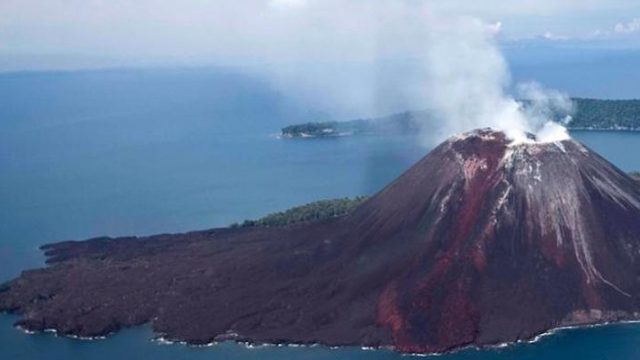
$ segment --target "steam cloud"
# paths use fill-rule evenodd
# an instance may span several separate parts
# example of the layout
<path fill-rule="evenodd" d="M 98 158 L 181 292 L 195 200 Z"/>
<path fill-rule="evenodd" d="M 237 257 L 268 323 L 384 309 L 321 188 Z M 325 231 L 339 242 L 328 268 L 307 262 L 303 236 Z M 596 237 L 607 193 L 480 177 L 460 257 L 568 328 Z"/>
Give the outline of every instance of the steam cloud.
<path fill-rule="evenodd" d="M 425 65 L 427 73 L 427 102 L 445 126 L 440 130 L 447 134 L 463 132 L 474 128 L 489 127 L 504 131 L 516 143 L 535 141 L 528 137 L 527 133 L 533 134 L 537 142 L 550 142 L 563 140 L 569 137 L 567 130 L 560 124 L 554 121 L 561 117 L 563 121 L 569 121 L 572 110 L 572 103 L 567 96 L 557 91 L 547 90 L 536 83 L 519 84 L 518 89 L 518 96 L 525 101 L 519 102 L 506 91 L 510 84 L 510 76 L 507 64 L 495 42 L 495 37 L 500 28 L 500 24 L 488 25 L 477 19 L 464 17 L 441 20 L 435 18 L 428 33 Z"/>
<path fill-rule="evenodd" d="M 388 1 L 336 3 L 332 0 L 272 0 L 280 23 L 295 24 L 312 22 L 318 25 L 316 34 L 306 39 L 318 38 L 326 53 L 343 54 L 344 58 L 336 57 L 336 62 L 342 64 L 323 74 L 316 68 L 303 67 L 302 71 L 296 71 L 294 67 L 274 68 L 269 75 L 288 93 L 322 103 L 320 107 L 347 110 L 339 114 L 343 117 L 369 116 L 397 111 L 427 109 L 437 121 L 426 121 L 423 128 L 425 142 L 431 144 L 455 134 L 478 128 L 489 127 L 504 131 L 515 142 L 532 142 L 527 133 L 533 134 L 539 142 L 559 141 L 570 137 L 563 125 L 553 120 L 569 121 L 573 105 L 567 96 L 556 91 L 547 90 L 535 83 L 517 85 L 517 98 L 526 100 L 519 101 L 507 91 L 511 87 L 510 72 L 496 41 L 501 29 L 501 23 L 489 24 L 473 17 L 450 14 L 436 14 L 428 4 Z M 296 56 L 303 59 L 317 56 L 317 47 L 298 49 Z M 292 27 L 277 31 L 295 34 L 305 33 L 311 29 Z M 409 59 L 389 66 L 389 59 Z M 331 24 L 331 30 L 323 32 L 321 24 Z M 335 8 L 342 9 L 340 16 L 335 15 Z"/>

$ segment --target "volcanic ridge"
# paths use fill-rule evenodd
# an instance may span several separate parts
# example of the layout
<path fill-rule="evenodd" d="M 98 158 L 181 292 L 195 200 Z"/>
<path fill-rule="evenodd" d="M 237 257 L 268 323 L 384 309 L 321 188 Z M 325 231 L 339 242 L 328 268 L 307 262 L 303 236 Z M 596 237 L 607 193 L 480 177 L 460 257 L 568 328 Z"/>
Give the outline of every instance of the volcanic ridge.
<path fill-rule="evenodd" d="M 124 327 L 150 323 L 155 332 L 168 339 L 202 344 L 231 339 L 256 343 L 317 343 L 332 345 L 388 346 L 402 352 L 424 353 L 439 352 L 469 345 L 486 345 L 528 339 L 556 327 L 638 319 L 640 315 L 640 184 L 598 155 L 574 140 L 546 143 L 511 144 L 504 133 L 483 128 L 445 141 L 384 189 L 345 216 L 324 221 L 278 227 L 224 228 L 178 234 L 120 238 L 101 238 L 44 245 L 48 267 L 23 272 L 21 276 L 0 287 L 0 310 L 21 314 L 18 326 L 35 332 L 54 328 L 59 334 L 92 337 L 108 334 Z"/>

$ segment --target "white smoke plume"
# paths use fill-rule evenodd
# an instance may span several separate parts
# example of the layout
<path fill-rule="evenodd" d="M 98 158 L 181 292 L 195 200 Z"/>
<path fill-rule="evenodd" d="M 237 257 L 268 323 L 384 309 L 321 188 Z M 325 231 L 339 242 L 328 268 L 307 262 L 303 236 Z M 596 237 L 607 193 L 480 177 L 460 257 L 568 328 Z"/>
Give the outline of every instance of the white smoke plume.
<path fill-rule="evenodd" d="M 567 95 L 556 90 L 545 89 L 539 84 L 535 82 L 518 84 L 518 94 L 520 98 L 526 100 L 522 108 L 523 111 L 531 128 L 539 142 L 552 142 L 564 140 L 569 137 L 566 127 L 572 119 L 571 115 L 574 111 L 574 104 Z"/>
<path fill-rule="evenodd" d="M 444 125 L 440 130 L 443 135 L 462 132 L 477 128 L 489 127 L 503 131 L 516 143 L 537 141 L 542 142 L 560 141 L 569 138 L 567 130 L 560 124 L 554 121 L 560 116 L 567 121 L 572 109 L 572 103 L 567 96 L 557 91 L 547 90 L 535 82 L 518 85 L 518 96 L 525 101 L 520 102 L 506 92 L 511 83 L 508 66 L 497 45 L 495 37 L 499 31 L 500 25 L 489 25 L 477 19 L 465 17 L 454 18 L 433 18 L 426 42 L 424 65 L 426 70 L 425 85 L 427 89 L 425 101 L 432 108 Z M 536 140 L 531 139 L 526 133 L 534 135 Z"/>
<path fill-rule="evenodd" d="M 469 16 L 436 13 L 430 3 L 392 1 L 360 2 L 347 2 L 300 0 L 272 0 L 280 23 L 292 26 L 278 31 L 292 34 L 293 40 L 313 30 L 312 35 L 300 40 L 306 46 L 297 49 L 296 56 L 303 59 L 318 56 L 318 47 L 322 48 L 324 53 L 332 53 L 339 65 L 324 73 L 308 63 L 297 72 L 295 65 L 272 69 L 270 75 L 282 89 L 297 96 L 313 99 L 324 107 L 348 109 L 346 116 L 367 116 L 398 111 L 428 109 L 437 120 L 435 126 L 431 120 L 423 125 L 425 143 L 430 145 L 452 135 L 478 128 L 489 127 L 504 131 L 515 142 L 533 142 L 527 133 L 534 134 L 538 142 L 556 141 L 568 138 L 568 134 L 562 124 L 552 121 L 570 114 L 571 102 L 566 96 L 556 91 L 549 91 L 534 83 L 518 86 L 517 97 L 526 101 L 521 102 L 507 92 L 511 85 L 509 68 L 497 44 L 502 26 L 500 22 L 488 23 Z M 313 29 L 296 26 L 310 23 L 317 24 Z M 318 46 L 309 46 L 314 39 L 318 39 Z M 331 59 L 326 58 L 319 62 L 330 63 Z M 389 59 L 395 59 L 395 65 L 389 65 Z M 336 8 L 341 10 L 339 15 L 335 13 Z M 327 25 L 331 30 L 322 29 Z"/>

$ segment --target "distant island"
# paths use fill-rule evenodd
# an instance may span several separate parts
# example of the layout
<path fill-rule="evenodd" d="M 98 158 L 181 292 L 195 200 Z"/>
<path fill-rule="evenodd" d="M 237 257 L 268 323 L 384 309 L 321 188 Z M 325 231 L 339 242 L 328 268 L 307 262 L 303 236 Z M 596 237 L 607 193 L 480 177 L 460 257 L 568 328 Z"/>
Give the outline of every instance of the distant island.
<path fill-rule="evenodd" d="M 363 119 L 359 119 L 344 121 L 334 121 L 312 122 L 287 126 L 281 129 L 281 136 L 285 138 L 306 138 L 335 137 L 355 135 L 383 133 L 390 134 L 407 134 L 420 130 L 419 123 L 429 119 L 429 113 L 426 111 L 407 111 L 382 117 Z"/>
<path fill-rule="evenodd" d="M 421 124 L 433 123 L 433 116 L 426 110 L 420 111 L 409 111 L 376 118 L 360 119 L 345 121 L 331 121 L 311 122 L 292 125 L 282 128 L 281 136 L 285 138 L 311 138 L 332 137 L 367 134 L 408 134 L 418 131 Z M 576 108 L 576 112 L 568 126 L 571 130 L 603 130 L 640 131 L 640 100 L 612 100 L 577 98 L 573 98 Z"/>

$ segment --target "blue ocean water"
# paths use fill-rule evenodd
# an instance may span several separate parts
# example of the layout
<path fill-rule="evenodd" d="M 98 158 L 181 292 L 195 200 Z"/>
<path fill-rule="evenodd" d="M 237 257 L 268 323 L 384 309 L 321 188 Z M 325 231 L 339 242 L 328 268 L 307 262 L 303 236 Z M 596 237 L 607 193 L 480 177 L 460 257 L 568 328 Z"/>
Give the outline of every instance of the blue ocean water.
<path fill-rule="evenodd" d="M 318 199 L 373 194 L 428 151 L 416 136 L 370 136 L 315 140 L 279 140 L 275 135 L 282 125 L 319 119 L 321 115 L 283 97 L 264 81 L 222 69 L 193 70 L 125 70 L 0 74 L 0 275 L 0 282 L 12 278 L 25 269 L 42 265 L 42 256 L 36 248 L 43 243 L 105 235 L 139 235 L 216 227 Z M 16 317 L 0 315 L 0 359 L 132 358 L 187 359 L 212 358 L 235 359 L 255 358 L 320 359 L 387 359 L 400 357 L 387 351 L 365 351 L 353 348 L 333 350 L 320 347 L 248 349 L 231 343 L 203 349 L 176 345 L 159 345 L 148 340 L 153 336 L 148 328 L 128 329 L 104 341 L 86 341 L 57 338 L 51 335 L 26 335 L 10 327 Z M 618 325 L 608 327 L 566 331 L 533 345 L 525 344 L 493 351 L 466 351 L 444 357 L 448 359 L 628 359 L 640 356 L 640 325 Z M 604 132 L 577 132 L 573 135 L 625 170 L 640 170 L 640 133 Z"/>

